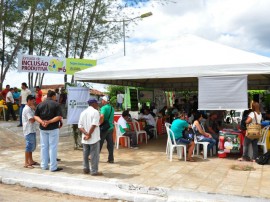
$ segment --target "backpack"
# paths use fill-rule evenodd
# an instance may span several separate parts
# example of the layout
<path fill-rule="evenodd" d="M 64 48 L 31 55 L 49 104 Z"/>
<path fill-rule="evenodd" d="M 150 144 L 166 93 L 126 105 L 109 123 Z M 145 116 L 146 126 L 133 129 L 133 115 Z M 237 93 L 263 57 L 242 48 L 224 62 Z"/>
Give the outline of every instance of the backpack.
<path fill-rule="evenodd" d="M 260 165 L 264 165 L 269 163 L 270 157 L 270 151 L 256 158 L 256 162 Z"/>

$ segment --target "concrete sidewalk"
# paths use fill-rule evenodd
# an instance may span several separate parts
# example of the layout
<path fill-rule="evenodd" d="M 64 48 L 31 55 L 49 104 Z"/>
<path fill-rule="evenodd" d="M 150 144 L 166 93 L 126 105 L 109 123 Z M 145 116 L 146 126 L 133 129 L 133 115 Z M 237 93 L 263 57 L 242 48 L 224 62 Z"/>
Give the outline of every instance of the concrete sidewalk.
<path fill-rule="evenodd" d="M 16 127 L 17 122 L 8 122 L 0 121 L 0 176 L 3 183 L 13 184 L 17 183 L 29 187 L 34 187 L 83 196 L 88 196 L 109 199 L 119 199 L 131 201 L 240 201 L 246 201 L 248 196 L 248 201 L 270 201 L 270 195 L 269 189 L 270 185 L 270 165 L 263 166 L 250 162 L 238 162 L 235 157 L 223 159 L 214 157 L 204 160 L 199 156 L 195 156 L 196 162 L 185 162 L 182 160 L 178 160 L 176 155 L 173 156 L 173 162 L 169 161 L 165 153 L 166 141 L 166 136 L 159 136 L 159 138 L 139 145 L 140 150 L 134 150 L 121 147 L 119 150 L 115 150 L 115 164 L 107 164 L 107 150 L 105 144 L 101 153 L 100 162 L 100 169 L 104 174 L 104 176 L 97 177 L 82 174 L 82 151 L 73 149 L 73 139 L 71 131 L 68 126 L 64 126 L 61 130 L 59 149 L 58 156 L 61 160 L 59 166 L 65 169 L 59 172 L 54 173 L 42 170 L 38 167 L 33 169 L 24 168 L 24 139 L 22 135 L 22 128 Z M 243 166 L 248 165 L 255 167 L 255 171 L 237 171 L 230 168 L 235 165 Z M 34 153 L 34 160 L 39 161 L 39 152 L 40 148 L 39 145 Z"/>

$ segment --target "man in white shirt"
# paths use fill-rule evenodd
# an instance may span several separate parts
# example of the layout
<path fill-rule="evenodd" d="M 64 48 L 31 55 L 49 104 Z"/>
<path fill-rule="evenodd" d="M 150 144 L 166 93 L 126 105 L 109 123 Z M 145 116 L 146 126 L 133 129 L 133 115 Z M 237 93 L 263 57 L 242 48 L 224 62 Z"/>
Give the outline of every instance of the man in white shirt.
<path fill-rule="evenodd" d="M 84 169 L 83 170 L 84 174 L 89 174 L 89 173 L 94 176 L 98 176 L 103 175 L 102 172 L 98 172 L 99 157 L 100 145 L 100 128 L 99 130 L 100 115 L 97 109 L 98 109 L 98 103 L 96 99 L 90 98 L 88 101 L 89 107 L 82 112 L 79 119 L 78 126 L 79 130 L 82 132 L 83 156 L 83 165 Z M 91 155 L 91 169 L 90 171 L 89 160 L 89 155 Z"/>
<path fill-rule="evenodd" d="M 31 95 L 28 95 L 26 99 L 27 99 L 27 103 L 23 110 L 22 114 L 23 132 L 25 139 L 26 146 L 25 149 L 25 163 L 24 167 L 27 168 L 33 168 L 33 165 L 37 165 L 39 166 L 40 164 L 34 161 L 32 156 L 32 152 L 36 149 L 36 126 L 34 116 L 35 110 L 34 112 L 35 101 L 35 97 Z"/>
<path fill-rule="evenodd" d="M 122 105 L 124 101 L 124 95 L 119 91 L 118 90 L 117 97 L 117 108 L 118 110 L 122 110 Z"/>
<path fill-rule="evenodd" d="M 12 116 L 14 121 L 16 121 L 16 116 L 13 108 L 14 100 L 13 95 L 14 89 L 12 88 L 10 88 L 6 96 L 7 114 L 6 112 L 6 121 L 9 121 L 10 113 Z"/>
<path fill-rule="evenodd" d="M 24 81 L 21 85 L 21 94 L 19 100 L 20 112 L 19 110 L 20 118 L 20 122 L 18 126 L 16 127 L 22 127 L 22 113 L 23 109 L 27 103 L 26 99 L 29 94 L 30 96 L 31 92 L 28 88 L 26 83 Z"/>
<path fill-rule="evenodd" d="M 127 119 L 128 121 L 130 117 L 129 116 L 129 111 L 127 110 L 125 111 L 123 111 L 122 116 L 119 118 L 117 123 L 118 123 L 120 131 L 123 135 L 123 136 L 127 136 L 130 137 L 130 141 L 131 141 L 130 143 L 131 147 L 129 148 L 138 149 L 137 142 L 137 137 L 135 132 L 130 130 L 130 127 L 128 123 L 127 124 Z"/>
<path fill-rule="evenodd" d="M 149 139 L 152 139 L 154 136 L 153 130 L 150 129 L 153 129 L 155 127 L 156 123 L 155 119 L 154 118 L 150 113 L 150 111 L 147 107 L 145 110 L 144 108 L 144 116 L 143 114 L 140 118 L 144 119 L 146 122 L 147 123 L 144 129 L 147 133 L 149 137 Z"/>

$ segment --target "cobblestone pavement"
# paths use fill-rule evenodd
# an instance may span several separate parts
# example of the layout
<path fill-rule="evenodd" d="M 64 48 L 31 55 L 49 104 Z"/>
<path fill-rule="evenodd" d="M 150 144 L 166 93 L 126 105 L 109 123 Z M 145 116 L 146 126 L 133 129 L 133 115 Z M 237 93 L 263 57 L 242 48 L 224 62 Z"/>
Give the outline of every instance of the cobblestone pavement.
<path fill-rule="evenodd" d="M 270 200 L 270 194 L 269 190 L 270 184 L 270 165 L 263 166 L 250 162 L 237 162 L 237 155 L 223 159 L 215 157 L 211 157 L 204 161 L 200 156 L 195 156 L 196 162 L 187 162 L 178 159 L 176 153 L 173 157 L 173 162 L 169 161 L 165 153 L 166 141 L 166 135 L 159 136 L 158 139 L 150 140 L 147 144 L 143 143 L 139 145 L 140 149 L 136 150 L 121 147 L 115 151 L 115 164 L 107 164 L 107 150 L 105 144 L 101 153 L 100 162 L 100 169 L 104 174 L 104 176 L 96 177 L 82 174 L 82 150 L 74 150 L 74 143 L 70 127 L 66 125 L 61 129 L 58 158 L 62 159 L 58 166 L 65 168 L 62 172 L 52 173 L 48 171 L 44 171 L 39 168 L 29 169 L 23 167 L 24 163 L 24 139 L 22 135 L 22 128 L 15 127 L 18 123 L 13 121 L 5 122 L 0 120 L 0 170 L 12 170 L 30 174 L 40 174 L 50 176 L 75 177 L 81 179 L 97 180 L 107 182 L 122 182 L 129 185 L 127 189 L 139 189 L 145 187 L 154 192 L 156 190 L 160 192 L 167 190 L 196 193 L 225 194 L 224 200 L 230 196 L 235 196 L 256 198 L 260 200 Z M 231 168 L 236 165 L 241 166 L 252 166 L 256 169 L 252 171 L 238 171 Z M 33 154 L 34 160 L 39 161 L 40 156 L 39 145 Z M 166 193 L 158 193 L 159 196 L 166 195 Z M 37 142 L 40 142 L 38 137 Z"/>

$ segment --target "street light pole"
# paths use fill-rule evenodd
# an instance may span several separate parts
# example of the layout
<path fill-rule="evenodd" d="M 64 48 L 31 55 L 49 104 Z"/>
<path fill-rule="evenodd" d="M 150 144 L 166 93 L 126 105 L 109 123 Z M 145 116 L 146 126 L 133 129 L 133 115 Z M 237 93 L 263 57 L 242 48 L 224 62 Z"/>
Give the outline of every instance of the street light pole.
<path fill-rule="evenodd" d="M 126 56 L 126 50 L 125 37 L 125 19 L 123 19 L 123 36 L 124 50 L 124 56 Z"/>
<path fill-rule="evenodd" d="M 124 56 L 126 56 L 126 41 L 125 30 L 126 22 L 132 21 L 139 18 L 145 18 L 150 16 L 153 15 L 152 12 L 147 12 L 149 13 L 145 13 L 141 15 L 130 19 L 116 20 L 102 20 L 102 23 L 115 22 L 122 22 L 123 30 L 123 35 L 124 51 Z"/>

